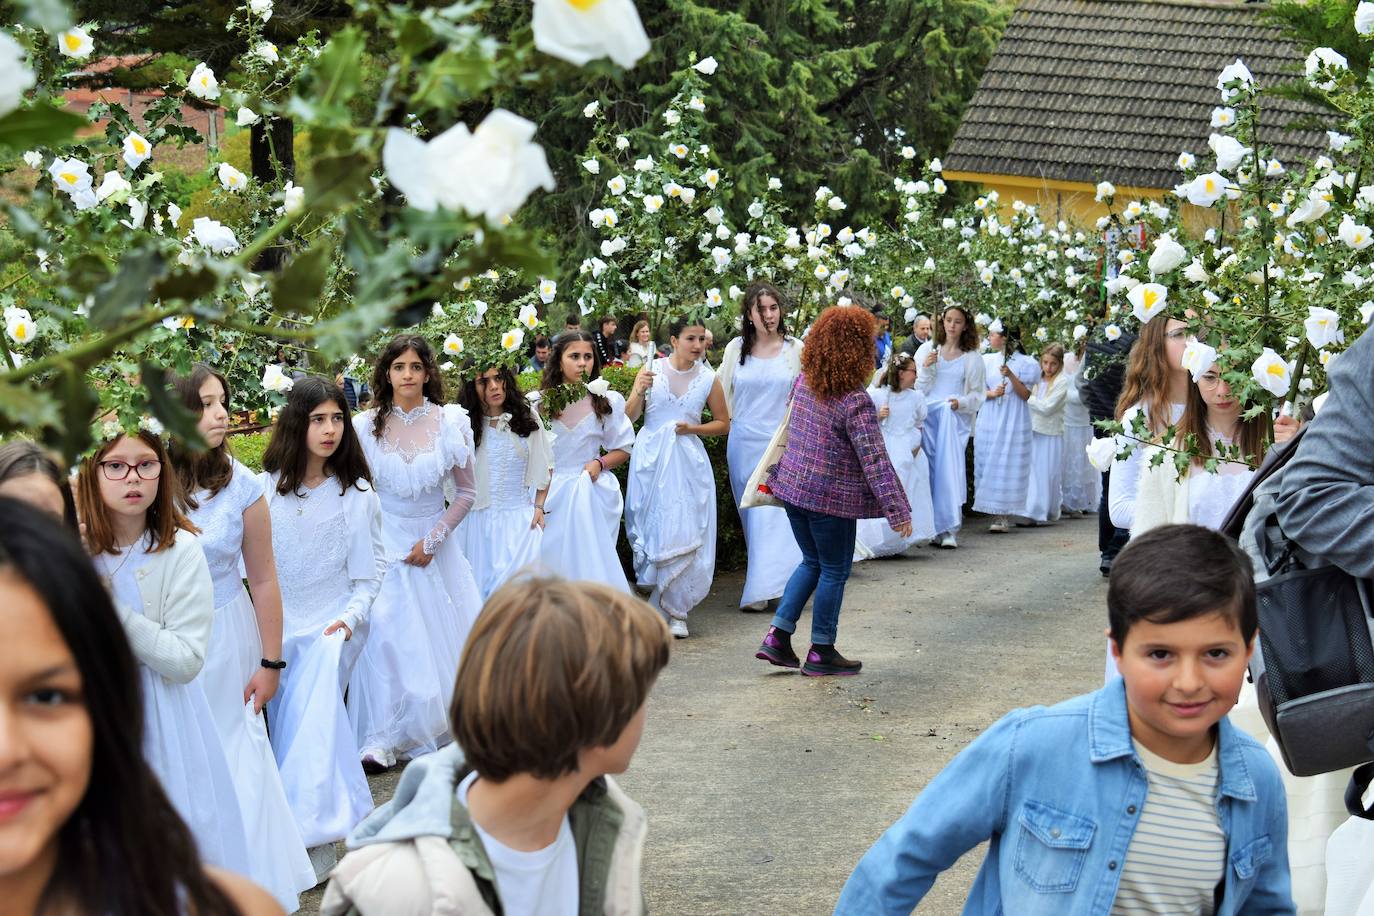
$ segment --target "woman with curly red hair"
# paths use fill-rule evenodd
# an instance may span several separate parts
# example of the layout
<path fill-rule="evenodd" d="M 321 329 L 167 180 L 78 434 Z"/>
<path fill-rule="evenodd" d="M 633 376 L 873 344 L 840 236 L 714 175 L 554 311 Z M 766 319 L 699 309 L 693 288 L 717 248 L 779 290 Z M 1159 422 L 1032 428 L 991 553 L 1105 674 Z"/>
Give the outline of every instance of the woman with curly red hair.
<path fill-rule="evenodd" d="M 801 356 L 802 374 L 793 387 L 787 447 L 768 478 L 772 492 L 783 504 L 803 560 L 790 577 L 775 615 L 756 657 L 781 667 L 800 668 L 805 676 L 858 674 L 862 662 L 845 658 L 834 648 L 840 608 L 853 557 L 857 519 L 886 517 L 895 532 L 906 538 L 911 532 L 911 509 L 885 448 L 875 406 L 865 390 L 874 362 L 876 323 L 870 312 L 852 305 L 826 308 L 808 334 Z M 790 646 L 803 607 L 814 593 L 811 646 L 804 665 Z"/>

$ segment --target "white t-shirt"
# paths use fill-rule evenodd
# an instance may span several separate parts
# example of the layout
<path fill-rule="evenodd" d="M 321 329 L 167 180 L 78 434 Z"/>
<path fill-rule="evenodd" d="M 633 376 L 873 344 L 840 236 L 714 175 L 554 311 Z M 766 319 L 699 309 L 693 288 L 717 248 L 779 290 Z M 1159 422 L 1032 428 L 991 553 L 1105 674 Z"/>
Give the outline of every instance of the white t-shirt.
<path fill-rule="evenodd" d="M 511 849 L 493 838 L 473 820 L 473 825 L 495 873 L 497 890 L 505 916 L 578 916 L 580 884 L 575 843 L 566 814 L 553 843 L 541 850 L 526 852 Z M 458 799 L 466 808 L 469 789 L 478 776 L 475 772 L 468 775 L 458 786 Z"/>
<path fill-rule="evenodd" d="M 1205 761 L 1195 764 L 1174 764 L 1133 742 L 1137 754 L 1145 767 L 1148 781 L 1147 796 L 1126 856 L 1116 897 L 1111 912 L 1115 916 L 1140 913 L 1212 915 L 1215 889 L 1225 875 L 1226 838 L 1216 806 L 1219 772 L 1216 744 Z"/>

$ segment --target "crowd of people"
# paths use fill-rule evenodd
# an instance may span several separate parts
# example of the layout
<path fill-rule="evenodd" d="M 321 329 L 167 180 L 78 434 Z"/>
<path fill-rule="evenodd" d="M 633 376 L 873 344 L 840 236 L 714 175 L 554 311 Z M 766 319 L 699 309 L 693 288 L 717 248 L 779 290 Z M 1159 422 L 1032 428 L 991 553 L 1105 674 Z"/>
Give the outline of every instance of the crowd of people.
<path fill-rule="evenodd" d="M 837 913 L 909 913 L 942 870 L 980 841 L 992 844 L 969 899 L 978 912 L 1291 912 L 1313 876 L 1289 871 L 1287 788 L 1269 754 L 1227 715 L 1254 702 L 1241 688 L 1258 620 L 1251 559 L 1216 530 L 1270 446 L 1293 438 L 1296 419 L 1246 416 L 1220 375 L 1181 370 L 1187 324 L 1167 317 L 1146 323 L 1128 354 L 1047 345 L 1033 357 L 994 319 L 984 342 L 970 312 L 954 304 L 897 347 L 873 312 L 853 305 L 827 308 L 800 338 L 789 333 L 783 294 L 757 282 L 744 295 L 740 331 L 711 367 L 709 330 L 696 314 L 673 321 L 663 353 L 642 321 L 620 342 L 613 319 L 534 342 L 539 390 L 522 395 L 512 365 L 474 366 L 451 401 L 428 340 L 402 333 L 376 356 L 366 410 L 340 386 L 315 376 L 294 382 L 256 474 L 227 445 L 233 396 L 225 376 L 206 364 L 173 381 L 177 398 L 199 418 L 196 445 L 141 429 L 111 433 L 69 475 L 32 442 L 0 444 L 0 611 L 7 620 L 4 747 L 14 780 L 0 795 L 0 816 L 42 803 L 6 855 L 32 911 L 263 913 L 296 910 L 299 894 L 331 876 L 324 913 L 489 913 L 639 912 L 644 812 L 614 784 L 638 745 L 648 693 L 713 580 L 717 518 L 714 473 L 701 437 L 727 436 L 728 475 L 749 551 L 740 608 L 774 612 L 755 657 L 815 677 L 858 674 L 863 664 L 836 649 L 845 586 L 854 561 L 903 553 L 922 541 L 953 549 L 965 515 L 969 442 L 973 445 L 973 506 L 999 535 L 1099 509 L 1110 622 L 1105 687 L 1059 706 L 1012 712 L 961 753 L 855 867 Z M 1366 413 L 1374 340 L 1366 336 L 1331 373 L 1333 394 L 1275 499 L 1288 531 L 1314 553 L 1368 578 L 1374 483 L 1367 451 L 1350 432 Z M 1128 431 L 1108 444 L 1117 458 L 1104 479 L 1087 461 L 1095 417 L 1109 401 Z M 366 776 L 411 760 L 391 803 L 375 812 Z M 628 398 L 611 389 L 599 373 L 613 361 L 638 368 Z M 1203 449 L 1181 474 L 1151 456 L 1188 441 Z M 1208 473 L 1205 462 L 1233 443 L 1247 459 Z M 810 601 L 811 641 L 803 659 L 791 640 Z M 1340 522 L 1315 509 L 1315 490 L 1339 504 Z M 623 523 L 631 576 L 616 551 Z M 625 495 L 611 471 L 628 463 Z"/>

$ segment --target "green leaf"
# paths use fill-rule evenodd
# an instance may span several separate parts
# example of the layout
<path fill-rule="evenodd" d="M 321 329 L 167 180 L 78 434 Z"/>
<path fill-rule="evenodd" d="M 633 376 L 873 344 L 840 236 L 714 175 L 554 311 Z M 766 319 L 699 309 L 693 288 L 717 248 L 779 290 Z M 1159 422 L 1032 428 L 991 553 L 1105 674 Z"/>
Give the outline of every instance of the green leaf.
<path fill-rule="evenodd" d="M 153 247 L 125 255 L 121 259 L 118 274 L 97 289 L 89 318 L 94 327 L 109 329 L 116 327 L 127 317 L 153 301 L 155 284 L 165 273 L 167 264 L 161 252 Z"/>
<path fill-rule="evenodd" d="M 152 287 L 151 298 L 166 301 L 179 300 L 193 302 L 217 288 L 221 276 L 209 266 L 201 265 L 193 269 L 176 270 L 155 282 Z"/>
<path fill-rule="evenodd" d="M 18 19 L 38 30 L 53 34 L 66 30 L 74 24 L 73 15 L 67 3 L 62 0 L 19 0 L 18 5 L 19 10 Z"/>
<path fill-rule="evenodd" d="M 188 409 L 170 387 L 168 381 L 168 371 L 165 367 L 145 361 L 140 364 L 140 375 L 147 393 L 148 405 L 152 413 L 174 437 L 193 445 L 203 443 L 197 428 L 199 416 Z"/>
<path fill-rule="evenodd" d="M 89 125 L 88 120 L 83 116 L 58 108 L 41 104 L 28 108 L 22 108 L 0 118 L 0 145 L 20 150 L 41 146 L 57 146 L 69 142 L 78 130 Z"/>
<path fill-rule="evenodd" d="M 323 235 L 307 250 L 297 254 L 284 270 L 272 279 L 272 301 L 277 308 L 288 313 L 299 314 L 312 310 L 316 304 L 324 285 L 333 254 L 333 240 L 328 236 Z"/>
<path fill-rule="evenodd" d="M 99 406 L 99 401 L 93 388 L 87 384 L 83 373 L 73 364 L 63 362 L 60 374 L 54 382 L 54 393 L 61 406 L 61 422 L 43 429 L 43 441 L 60 452 L 70 464 L 91 445 L 91 422 Z"/>
<path fill-rule="evenodd" d="M 363 72 L 360 62 L 364 49 L 364 39 L 357 27 L 349 26 L 334 34 L 312 68 L 314 80 L 313 102 L 320 109 L 342 108 L 344 104 L 356 94 L 361 85 Z"/>
<path fill-rule="evenodd" d="M 343 155 L 323 157 L 315 161 L 304 185 L 306 193 L 306 207 L 317 214 L 344 208 L 356 202 L 358 197 L 371 189 L 370 177 L 377 164 L 373 158 L 361 153 L 351 153 Z"/>
<path fill-rule="evenodd" d="M 9 384 L 0 382 L 0 432 L 8 433 L 39 430 L 60 423 L 60 406 L 48 391 L 34 390 L 29 384 Z"/>

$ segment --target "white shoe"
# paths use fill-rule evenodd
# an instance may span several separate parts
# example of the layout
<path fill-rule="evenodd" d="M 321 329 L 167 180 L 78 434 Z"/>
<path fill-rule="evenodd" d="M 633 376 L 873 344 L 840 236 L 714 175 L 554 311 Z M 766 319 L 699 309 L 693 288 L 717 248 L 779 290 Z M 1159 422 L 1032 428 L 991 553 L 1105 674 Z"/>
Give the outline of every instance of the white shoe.
<path fill-rule="evenodd" d="M 669 618 L 669 628 L 672 635 L 676 638 L 687 638 L 689 634 L 686 621 L 678 618 Z"/>
<path fill-rule="evenodd" d="M 998 516 L 989 527 L 990 533 L 1008 533 L 1009 529 L 1009 519 L 1005 516 Z"/>
<path fill-rule="evenodd" d="M 322 884 L 328 880 L 331 872 L 338 862 L 336 847 L 332 841 L 321 845 L 307 848 L 307 853 L 315 874 L 317 885 Z"/>
<path fill-rule="evenodd" d="M 941 536 L 936 543 L 938 547 L 946 549 L 954 549 L 958 547 L 954 533 L 948 532 Z"/>
<path fill-rule="evenodd" d="M 742 605 L 742 610 L 747 611 L 765 611 L 768 607 L 769 601 L 766 599 L 761 600 Z"/>
<path fill-rule="evenodd" d="M 371 747 L 363 750 L 360 756 L 362 765 L 365 771 L 369 773 L 377 773 L 395 766 L 396 758 L 391 752 L 377 747 Z"/>

